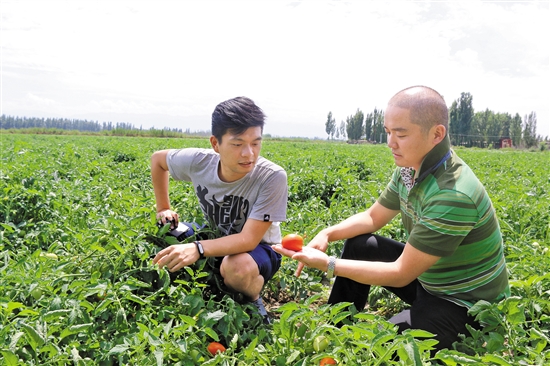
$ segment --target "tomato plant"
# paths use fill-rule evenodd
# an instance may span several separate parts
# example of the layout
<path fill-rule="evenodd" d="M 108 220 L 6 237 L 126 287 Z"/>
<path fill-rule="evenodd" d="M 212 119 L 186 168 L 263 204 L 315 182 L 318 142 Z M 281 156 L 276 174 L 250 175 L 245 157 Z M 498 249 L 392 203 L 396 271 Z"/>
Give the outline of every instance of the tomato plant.
<path fill-rule="evenodd" d="M 550 299 L 550 230 L 548 153 L 457 148 L 459 156 L 470 164 L 491 195 L 506 245 L 506 259 L 510 266 L 512 296 L 498 304 L 479 303 L 470 310 L 489 326 L 481 330 L 473 329 L 451 349 L 430 354 L 435 341 L 432 336 L 414 329 L 400 335 L 382 314 L 393 314 L 404 306 L 399 299 L 386 297 L 378 287 L 372 287 L 368 310 L 357 312 L 344 305 L 326 305 L 327 284 L 319 270 L 305 268 L 300 277 L 295 277 L 296 261 L 283 257 L 280 269 L 266 285 L 262 296 L 275 321 L 265 326 L 253 305 L 241 303 L 225 293 L 213 293 L 210 266 L 207 260 L 173 274 L 151 265 L 151 257 L 170 241 L 155 226 L 154 194 L 150 180 L 149 157 L 154 151 L 168 148 L 209 147 L 208 139 L 168 139 L 92 136 L 19 135 L 2 132 L 0 148 L 0 356 L 6 365 L 66 364 L 68 355 L 79 365 L 149 364 L 212 365 L 312 365 L 327 356 L 345 365 L 404 364 L 550 364 Z M 353 145 L 307 141 L 266 140 L 261 154 L 281 165 L 288 172 L 289 194 L 287 221 L 280 224 L 284 232 L 313 236 L 326 226 L 340 221 L 375 202 L 396 165 L 384 145 Z M 201 222 L 202 216 L 192 185 L 171 181 L 173 207 L 190 222 Z M 380 230 L 380 234 L 402 241 L 407 236 L 397 219 Z M 206 346 L 214 339 L 228 349 L 212 358 Z M 326 254 L 339 256 L 344 242 L 332 242 Z"/>
<path fill-rule="evenodd" d="M 303 237 L 297 234 L 288 234 L 283 237 L 282 242 L 282 246 L 286 249 L 292 250 L 293 251 L 301 251 L 303 246 Z"/>

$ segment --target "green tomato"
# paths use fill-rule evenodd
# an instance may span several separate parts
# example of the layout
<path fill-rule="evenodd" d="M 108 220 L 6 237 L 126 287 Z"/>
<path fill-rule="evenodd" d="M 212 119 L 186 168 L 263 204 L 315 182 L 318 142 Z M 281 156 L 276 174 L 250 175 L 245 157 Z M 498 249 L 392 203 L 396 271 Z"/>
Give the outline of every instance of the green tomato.
<path fill-rule="evenodd" d="M 31 296 L 36 300 L 40 299 L 41 298 L 43 294 L 43 290 L 38 286 L 35 286 L 30 292 Z"/>
<path fill-rule="evenodd" d="M 324 336 L 321 335 L 321 336 L 316 337 L 313 342 L 313 347 L 316 352 L 322 352 L 328 347 L 329 343 L 328 339 Z"/>
<path fill-rule="evenodd" d="M 192 349 L 189 353 L 193 361 L 198 361 L 200 356 L 200 352 L 196 349 Z"/>

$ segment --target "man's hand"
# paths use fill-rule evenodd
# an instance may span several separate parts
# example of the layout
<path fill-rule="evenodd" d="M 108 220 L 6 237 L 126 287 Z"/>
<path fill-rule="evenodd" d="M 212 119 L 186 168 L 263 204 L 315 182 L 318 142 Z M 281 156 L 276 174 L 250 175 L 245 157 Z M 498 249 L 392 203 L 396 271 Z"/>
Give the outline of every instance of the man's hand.
<path fill-rule="evenodd" d="M 178 225 L 179 221 L 179 216 L 176 212 L 169 209 L 165 209 L 158 212 L 157 213 L 156 217 L 158 221 L 159 222 L 163 225 L 167 223 L 169 220 L 171 223 L 171 229 L 175 229 Z"/>
<path fill-rule="evenodd" d="M 326 272 L 328 265 L 328 256 L 321 250 L 317 249 L 312 246 L 308 246 L 304 247 L 301 251 L 294 251 L 287 249 L 283 248 L 281 244 L 277 244 L 272 246 L 273 250 L 283 255 L 291 258 L 300 262 L 296 271 L 295 275 L 299 276 L 304 265 L 313 268 L 319 269 Z"/>
<path fill-rule="evenodd" d="M 166 266 L 170 272 L 175 272 L 186 266 L 193 264 L 200 258 L 200 256 L 194 243 L 188 244 L 180 244 L 172 245 L 160 251 L 153 259 L 153 264 L 158 264 L 160 268 Z"/>
<path fill-rule="evenodd" d="M 328 245 L 328 237 L 325 232 L 321 231 L 309 242 L 305 248 L 309 248 L 316 249 L 322 252 L 326 252 Z M 295 272 L 295 276 L 298 277 L 300 276 L 304 266 L 304 262 L 300 261 Z M 278 253 L 285 255 L 281 252 Z M 292 257 L 294 259 L 298 259 L 293 257 Z"/>

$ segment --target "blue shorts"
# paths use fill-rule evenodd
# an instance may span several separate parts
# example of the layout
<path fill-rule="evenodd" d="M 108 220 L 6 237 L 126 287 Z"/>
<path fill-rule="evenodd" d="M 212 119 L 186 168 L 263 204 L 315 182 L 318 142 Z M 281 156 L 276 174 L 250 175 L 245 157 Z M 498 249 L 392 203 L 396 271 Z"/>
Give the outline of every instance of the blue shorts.
<path fill-rule="evenodd" d="M 253 250 L 248 253 L 254 260 L 258 266 L 259 272 L 264 278 L 264 283 L 271 279 L 280 268 L 282 256 L 273 250 L 269 244 L 260 242 Z M 185 236 L 188 237 L 196 234 L 200 240 L 200 230 L 205 228 L 207 226 L 194 223 L 183 222 L 183 224 L 190 227 Z M 216 266 L 219 268 L 224 257 L 216 258 Z"/>
<path fill-rule="evenodd" d="M 280 268 L 282 256 L 278 253 L 273 250 L 269 244 L 265 243 L 259 243 L 256 248 L 247 254 L 250 254 L 257 264 L 259 269 L 260 274 L 264 277 L 264 283 L 271 279 L 278 270 Z"/>

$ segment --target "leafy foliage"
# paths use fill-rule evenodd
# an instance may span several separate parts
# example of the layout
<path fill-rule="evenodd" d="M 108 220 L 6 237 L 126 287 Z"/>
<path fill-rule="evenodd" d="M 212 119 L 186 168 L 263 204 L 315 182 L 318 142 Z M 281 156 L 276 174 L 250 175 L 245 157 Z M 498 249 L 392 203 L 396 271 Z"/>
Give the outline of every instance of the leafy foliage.
<path fill-rule="evenodd" d="M 497 304 L 478 302 L 471 312 L 487 326 L 481 330 L 471 330 L 455 348 L 430 355 L 435 341 L 427 332 L 411 331 L 399 335 L 386 318 L 404 305 L 378 288 L 373 290 L 368 311 L 358 312 L 347 304 L 325 306 L 326 295 L 330 284 L 318 270 L 305 269 L 299 279 L 293 276 L 296 264 L 284 258 L 281 270 L 263 291 L 275 324 L 265 326 L 254 308 L 227 294 L 210 271 L 207 259 L 174 274 L 152 266 L 151 259 L 160 248 L 173 242 L 154 223 L 154 198 L 149 172 L 149 156 L 158 149 L 208 145 L 207 139 L 159 139 L 77 136 L 1 135 L 0 193 L 0 365 L 136 365 L 311 365 L 330 355 L 341 364 L 382 365 L 443 363 L 447 365 L 468 364 L 548 364 L 549 359 L 550 300 L 550 251 L 548 153 L 459 149 L 459 155 L 469 163 L 490 192 L 503 231 L 514 296 Z M 289 218 L 282 226 L 283 233 L 297 233 L 310 239 L 321 229 L 371 205 L 384 188 L 394 164 L 382 145 L 354 145 L 266 140 L 262 154 L 287 169 L 289 180 Z M 190 222 L 203 220 L 190 185 L 171 182 L 171 198 L 176 210 Z M 405 235 L 398 220 L 384 228 L 382 233 L 403 241 Z M 205 347 L 213 340 L 222 343 L 228 351 L 212 357 Z M 326 337 L 328 347 L 316 351 L 312 345 L 318 336 Z M 329 247 L 329 254 L 339 255 L 342 242 Z"/>

